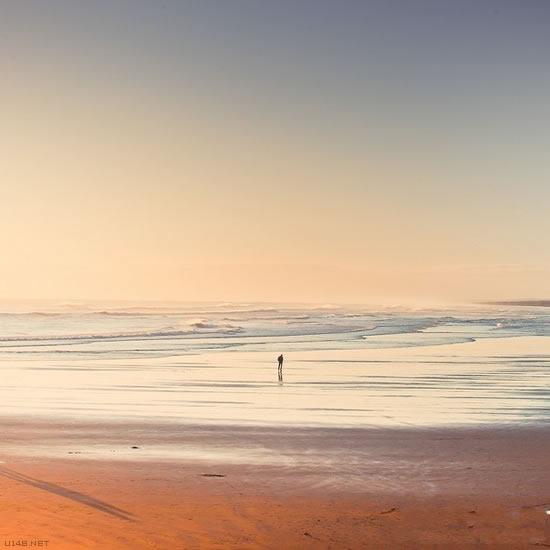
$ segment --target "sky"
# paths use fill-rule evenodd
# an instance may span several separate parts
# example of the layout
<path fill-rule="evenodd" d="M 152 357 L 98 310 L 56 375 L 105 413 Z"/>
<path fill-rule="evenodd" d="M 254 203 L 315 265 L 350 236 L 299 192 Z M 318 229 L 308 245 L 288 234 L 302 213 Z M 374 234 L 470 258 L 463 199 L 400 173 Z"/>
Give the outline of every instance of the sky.
<path fill-rule="evenodd" d="M 263 1 L 27 0 L 0 0 L 0 107 L 0 298 L 355 302 L 416 300 L 473 300 L 541 298 L 550 296 L 550 3 L 545 0 L 291 0 Z"/>

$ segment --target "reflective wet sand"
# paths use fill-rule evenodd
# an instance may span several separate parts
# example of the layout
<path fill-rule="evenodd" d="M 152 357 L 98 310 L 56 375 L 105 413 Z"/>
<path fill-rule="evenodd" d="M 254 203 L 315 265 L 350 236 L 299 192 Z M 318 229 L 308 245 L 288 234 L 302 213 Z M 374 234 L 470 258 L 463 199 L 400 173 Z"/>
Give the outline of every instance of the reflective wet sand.
<path fill-rule="evenodd" d="M 51 547 L 61 549 L 106 547 L 116 549 L 243 547 L 284 548 L 529 548 L 550 543 L 545 535 L 546 509 L 550 507 L 548 457 L 550 453 L 549 413 L 550 337 L 489 338 L 447 345 L 365 349 L 293 350 L 285 354 L 282 382 L 277 379 L 276 355 L 269 351 L 217 351 L 178 356 L 94 357 L 47 354 L 33 358 L 2 356 L 0 363 L 5 382 L 0 388 L 2 435 L 0 446 L 0 491 L 4 504 L 0 534 L 5 540 L 48 540 Z"/>
<path fill-rule="evenodd" d="M 334 427 L 413 427 L 479 425 L 520 425 L 546 423 L 550 417 L 550 337 L 493 338 L 448 345 L 382 349 L 295 351 L 286 354 L 282 381 L 278 380 L 276 358 L 271 352 L 205 352 L 194 355 L 144 358 L 69 358 L 65 356 L 30 359 L 2 358 L 0 364 L 4 382 L 0 388 L 0 414 L 5 417 L 37 417 L 43 420 L 155 422 L 153 423 Z"/>

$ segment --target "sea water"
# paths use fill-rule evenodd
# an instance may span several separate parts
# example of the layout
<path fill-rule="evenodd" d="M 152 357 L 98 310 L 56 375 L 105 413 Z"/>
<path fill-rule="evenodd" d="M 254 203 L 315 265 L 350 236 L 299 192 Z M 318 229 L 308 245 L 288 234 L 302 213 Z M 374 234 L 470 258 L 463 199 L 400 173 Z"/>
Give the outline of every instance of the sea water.
<path fill-rule="evenodd" d="M 483 305 L 426 308 L 363 306 L 263 304 L 85 303 L 12 303 L 0 303 L 0 416 L 48 419 L 206 424 L 354 427 L 543 423 L 550 418 L 550 308 Z M 282 380 L 278 378 L 276 357 L 282 352 L 285 357 Z"/>

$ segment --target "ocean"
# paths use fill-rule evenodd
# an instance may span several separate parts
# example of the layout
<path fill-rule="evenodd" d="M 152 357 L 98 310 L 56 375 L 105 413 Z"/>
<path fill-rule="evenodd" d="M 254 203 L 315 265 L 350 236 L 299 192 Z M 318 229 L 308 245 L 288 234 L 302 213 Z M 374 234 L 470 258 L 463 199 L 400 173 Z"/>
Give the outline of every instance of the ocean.
<path fill-rule="evenodd" d="M 550 419 L 550 309 L 542 307 L 521 307 L 509 305 L 466 305 L 447 307 L 358 306 L 265 304 L 91 303 L 0 303 L 0 415 L 53 421 L 150 422 L 180 425 L 312 426 L 319 427 L 381 427 L 544 423 Z M 283 352 L 285 359 L 282 379 L 278 379 L 276 357 Z"/>

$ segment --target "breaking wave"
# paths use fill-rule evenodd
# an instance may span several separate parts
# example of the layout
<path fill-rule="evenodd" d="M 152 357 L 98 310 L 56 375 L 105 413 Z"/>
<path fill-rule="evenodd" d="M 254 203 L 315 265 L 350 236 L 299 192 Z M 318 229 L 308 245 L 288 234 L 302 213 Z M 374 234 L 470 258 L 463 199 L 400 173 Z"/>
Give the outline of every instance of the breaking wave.
<path fill-rule="evenodd" d="M 183 353 L 225 348 L 236 345 L 245 350 L 367 348 L 424 346 L 469 341 L 479 338 L 550 334 L 550 312 L 521 308 L 521 312 L 512 312 L 499 306 L 474 309 L 419 310 L 386 308 L 323 306 L 299 306 L 279 305 L 271 307 L 261 304 L 186 304 L 94 306 L 63 304 L 57 307 L 49 306 L 41 310 L 34 305 L 0 313 L 0 347 L 7 353 L 19 349 L 32 353 L 34 348 L 47 352 L 55 347 L 56 351 L 82 349 L 89 353 L 100 348 L 102 353 L 119 353 L 130 348 L 136 353 L 147 353 L 160 350 Z M 131 346 L 123 344 L 132 341 Z"/>

